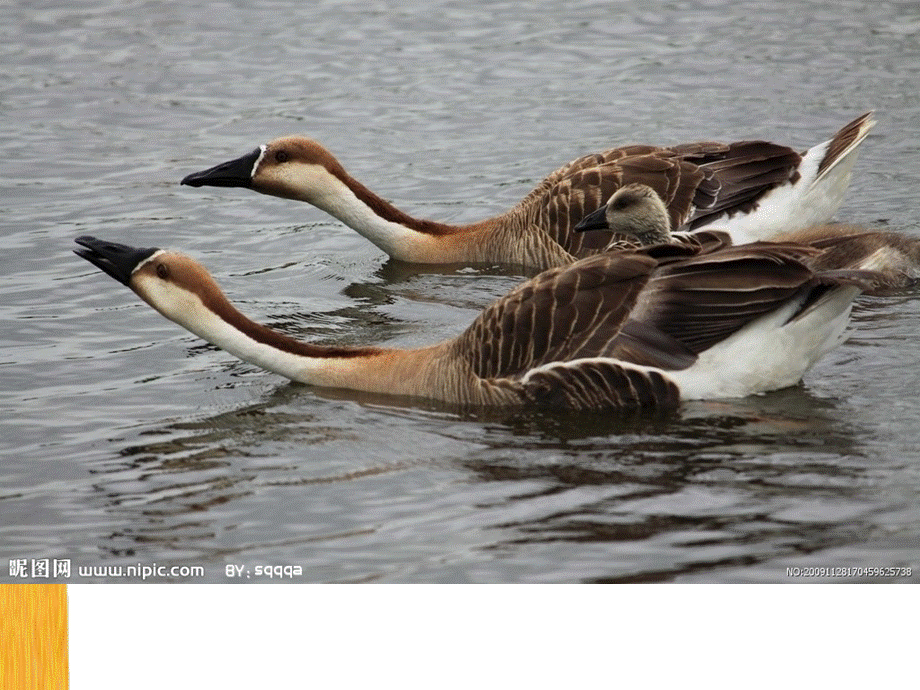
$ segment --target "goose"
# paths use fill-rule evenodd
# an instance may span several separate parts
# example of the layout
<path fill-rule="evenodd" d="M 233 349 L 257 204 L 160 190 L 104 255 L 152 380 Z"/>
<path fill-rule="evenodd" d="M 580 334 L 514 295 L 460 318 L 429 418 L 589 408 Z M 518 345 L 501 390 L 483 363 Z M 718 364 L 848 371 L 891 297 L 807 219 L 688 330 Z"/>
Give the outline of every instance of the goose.
<path fill-rule="evenodd" d="M 392 258 L 404 262 L 430 264 L 499 263 L 538 272 L 601 252 L 610 239 L 606 232 L 572 233 L 573 226 L 584 216 L 601 207 L 617 188 L 632 181 L 651 185 L 666 200 L 672 228 L 692 230 L 719 223 L 737 244 L 768 238 L 778 233 L 828 221 L 838 208 L 847 189 L 858 147 L 876 123 L 870 111 L 840 129 L 831 139 L 800 154 L 789 147 L 762 141 L 741 141 L 729 144 L 702 142 L 666 147 L 633 145 L 585 155 L 554 171 L 510 211 L 482 221 L 461 226 L 414 218 L 377 195 L 348 174 L 342 164 L 318 142 L 297 135 L 278 138 L 241 157 L 186 176 L 180 184 L 191 186 L 243 187 L 268 195 L 308 202 L 362 234 Z"/>
<path fill-rule="evenodd" d="M 163 316 L 238 358 L 292 380 L 316 386 L 441 401 L 452 405 L 501 408 L 527 406 L 575 409 L 674 409 L 682 400 L 739 397 L 792 385 L 823 355 L 843 341 L 852 301 L 862 288 L 865 276 L 857 271 L 814 272 L 802 262 L 817 250 L 797 245 L 767 243 L 725 248 L 713 252 L 669 245 L 638 251 L 600 254 L 538 274 L 486 308 L 463 333 L 449 340 L 416 349 L 392 349 L 373 346 L 329 346 L 299 341 L 247 318 L 231 304 L 207 270 L 188 255 L 156 248 L 138 248 L 85 236 L 77 238 L 75 253 L 131 289 Z"/>
<path fill-rule="evenodd" d="M 920 281 L 920 239 L 895 232 L 872 230 L 848 224 L 825 224 L 783 233 L 776 238 L 777 242 L 802 244 L 820 251 L 804 260 L 814 270 L 850 269 L 871 271 L 874 277 L 864 292 L 874 295 L 887 294 L 910 287 Z M 652 245 L 673 243 L 692 244 L 709 243 L 709 251 L 732 245 L 730 234 L 714 228 L 695 233 L 671 233 L 669 215 L 664 203 L 655 191 L 646 185 L 634 183 L 620 188 L 603 207 L 589 214 L 575 226 L 574 233 L 600 229 L 614 233 L 606 251 L 635 249 Z"/>

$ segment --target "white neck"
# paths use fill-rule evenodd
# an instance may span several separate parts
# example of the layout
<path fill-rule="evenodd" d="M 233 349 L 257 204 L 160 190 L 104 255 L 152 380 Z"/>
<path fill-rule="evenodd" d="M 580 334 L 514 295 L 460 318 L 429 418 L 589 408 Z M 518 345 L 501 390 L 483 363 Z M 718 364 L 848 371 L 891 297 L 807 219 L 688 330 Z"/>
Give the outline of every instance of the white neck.
<path fill-rule="evenodd" d="M 356 195 L 348 185 L 333 177 L 334 181 L 326 189 L 324 193 L 313 201 L 314 205 L 336 218 L 366 238 L 391 257 L 407 262 L 422 263 L 429 261 L 443 249 L 443 241 L 439 242 L 437 237 L 415 230 L 404 224 L 388 220 L 382 217 Z"/>
<path fill-rule="evenodd" d="M 360 388 L 360 380 L 355 380 L 353 368 L 347 366 L 348 360 L 343 358 L 311 357 L 286 351 L 255 340 L 207 309 L 203 310 L 181 325 L 205 340 L 246 362 L 298 382 L 319 386 Z"/>
<path fill-rule="evenodd" d="M 431 395 L 426 388 L 432 375 L 432 368 L 439 360 L 434 353 L 440 345 L 414 350 L 398 350 L 369 347 L 365 348 L 330 347 L 298 341 L 250 320 L 234 308 L 215 284 L 204 287 L 201 293 L 139 273 L 132 281 L 132 288 L 146 301 L 164 316 L 205 340 L 246 362 L 295 381 L 318 386 L 370 392 L 409 395 Z"/>
<path fill-rule="evenodd" d="M 340 177 L 319 164 L 301 164 L 265 173 L 259 180 L 256 191 L 307 202 L 326 212 L 355 230 L 393 258 L 414 263 L 461 261 L 469 257 L 454 254 L 463 244 L 466 227 L 453 226 L 413 218 L 379 197 L 342 171 Z"/>

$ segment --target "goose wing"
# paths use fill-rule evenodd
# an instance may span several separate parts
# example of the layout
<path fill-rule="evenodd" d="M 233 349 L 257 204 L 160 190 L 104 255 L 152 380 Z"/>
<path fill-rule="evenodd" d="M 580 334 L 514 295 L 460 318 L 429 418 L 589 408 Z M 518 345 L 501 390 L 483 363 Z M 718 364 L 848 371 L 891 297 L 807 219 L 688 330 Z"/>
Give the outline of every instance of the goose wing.
<path fill-rule="evenodd" d="M 875 274 L 873 285 L 864 291 L 871 295 L 886 295 L 893 291 L 907 288 L 917 283 L 920 278 L 920 239 L 898 232 L 871 230 L 859 227 L 833 224 L 817 226 L 800 231 L 786 234 L 782 239 L 794 242 L 799 242 L 820 250 L 821 254 L 810 261 L 809 265 L 816 271 L 843 269 L 848 270 L 869 270 Z"/>
<path fill-rule="evenodd" d="M 542 229 L 570 254 L 579 258 L 601 252 L 612 238 L 608 231 L 572 232 L 574 228 L 583 217 L 602 207 L 617 189 L 632 182 L 642 182 L 653 188 L 665 202 L 673 217 L 683 219 L 690 213 L 697 188 L 710 186 L 706 181 L 707 175 L 697 164 L 686 161 L 671 149 L 636 145 L 584 156 L 555 171 L 525 198 L 518 207 L 527 219 L 530 226 Z M 714 187 L 708 194 L 715 194 Z"/>
<path fill-rule="evenodd" d="M 673 252 L 663 253 L 649 280 L 644 285 L 628 318 L 620 327 L 605 354 L 543 364 L 528 371 L 519 382 L 524 396 L 541 405 L 579 409 L 632 408 L 672 408 L 679 402 L 681 393 L 670 372 L 691 366 L 704 351 L 737 333 L 762 316 L 779 311 L 782 318 L 774 327 L 793 321 L 820 305 L 829 292 L 846 283 L 861 286 L 874 277 L 867 271 L 837 271 L 814 273 L 803 262 L 816 253 L 805 246 L 764 244 L 725 249 L 688 258 Z M 710 375 L 719 376 L 718 367 Z"/>
<path fill-rule="evenodd" d="M 686 160 L 700 166 L 710 183 L 697 190 L 691 211 L 676 223 L 672 213 L 672 228 L 698 228 L 723 214 L 748 213 L 757 208 L 758 202 L 767 192 L 783 184 L 793 184 L 800 178 L 799 167 L 803 156 L 789 147 L 762 141 L 743 141 L 730 144 L 724 153 L 697 149 L 698 145 L 691 145 L 690 151 L 684 151 L 682 147 L 674 147 Z"/>
<path fill-rule="evenodd" d="M 454 343 L 455 354 L 467 361 L 478 378 L 487 379 L 523 376 L 529 370 L 551 364 L 595 357 L 611 357 L 640 365 L 672 370 L 691 366 L 699 353 L 821 281 L 804 262 L 820 252 L 806 246 L 759 243 L 729 248 L 717 241 L 700 245 L 661 245 L 634 252 L 605 253 L 539 274 L 486 309 Z"/>
<path fill-rule="evenodd" d="M 572 256 L 583 257 L 602 251 L 610 241 L 611 233 L 604 231 L 577 233 L 572 230 L 584 216 L 602 207 L 613 193 L 622 186 L 632 183 L 646 184 L 657 192 L 668 208 L 672 228 L 698 227 L 726 212 L 747 212 L 756 207 L 757 200 L 776 186 L 795 179 L 801 156 L 788 147 L 760 141 L 730 143 L 698 142 L 667 148 L 635 145 L 583 156 L 546 177 L 517 207 L 528 219 L 530 225 L 543 229 Z"/>
<path fill-rule="evenodd" d="M 796 244 L 755 243 L 733 247 L 724 247 L 688 258 L 662 256 L 657 269 L 640 296 L 630 318 L 644 329 L 662 333 L 678 341 L 694 354 L 698 354 L 728 337 L 756 319 L 777 309 L 792 300 L 800 299 L 799 311 L 806 309 L 809 303 L 819 296 L 823 288 L 849 280 L 857 283 L 863 278 L 854 271 L 852 277 L 841 272 L 825 276 L 816 274 L 807 264 L 821 251 Z"/>
<path fill-rule="evenodd" d="M 465 332 L 454 341 L 454 356 L 466 360 L 475 375 L 482 379 L 518 378 L 535 367 L 554 362 L 605 355 L 628 317 L 657 263 L 655 259 L 643 253 L 597 255 L 568 266 L 549 270 L 524 283 L 484 311 Z"/>
<path fill-rule="evenodd" d="M 540 404 L 580 408 L 672 406 L 680 394 L 667 372 L 689 368 L 703 351 L 733 335 L 762 316 L 791 305 L 788 320 L 796 319 L 831 289 L 843 283 L 861 284 L 865 271 L 838 271 L 816 274 L 805 263 L 821 251 L 796 244 L 757 243 L 727 248 L 715 235 L 714 241 L 700 245 L 661 245 L 634 252 L 605 253 L 545 272 L 525 283 L 485 310 L 469 329 L 452 343 L 452 356 L 466 362 L 474 376 L 517 389 L 524 397 Z"/>

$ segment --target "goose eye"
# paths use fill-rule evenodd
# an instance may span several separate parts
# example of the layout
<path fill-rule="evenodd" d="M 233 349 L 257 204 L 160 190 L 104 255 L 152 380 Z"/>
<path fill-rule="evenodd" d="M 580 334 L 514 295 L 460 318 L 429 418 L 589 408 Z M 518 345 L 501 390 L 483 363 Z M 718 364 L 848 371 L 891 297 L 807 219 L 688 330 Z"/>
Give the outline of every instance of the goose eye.
<path fill-rule="evenodd" d="M 166 264 L 162 263 L 158 263 L 156 269 L 158 277 L 164 280 L 168 278 L 169 274 L 169 270 Z"/>
<path fill-rule="evenodd" d="M 277 163 L 283 163 L 289 161 L 289 155 L 287 151 L 283 150 L 280 150 L 275 153 L 274 157 Z"/>

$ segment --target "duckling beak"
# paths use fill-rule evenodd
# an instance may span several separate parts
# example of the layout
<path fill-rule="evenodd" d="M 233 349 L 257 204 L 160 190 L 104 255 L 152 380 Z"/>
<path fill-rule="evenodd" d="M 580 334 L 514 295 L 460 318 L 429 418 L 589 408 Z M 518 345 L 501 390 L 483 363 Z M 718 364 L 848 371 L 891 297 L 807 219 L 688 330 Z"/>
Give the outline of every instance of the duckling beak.
<path fill-rule="evenodd" d="M 77 254 L 99 268 L 113 278 L 127 286 L 136 267 L 160 249 L 156 248 L 136 248 L 87 236 L 80 236 L 74 241 L 82 247 L 73 251 Z"/>
<path fill-rule="evenodd" d="M 254 168 L 261 157 L 263 151 L 261 147 L 248 154 L 236 159 L 219 164 L 206 170 L 190 174 L 182 180 L 180 184 L 196 187 L 206 186 L 227 187 L 251 187 Z"/>
<path fill-rule="evenodd" d="M 593 230 L 608 230 L 609 227 L 606 216 L 606 205 L 585 216 L 581 220 L 573 229 L 574 232 L 583 232 Z"/>

